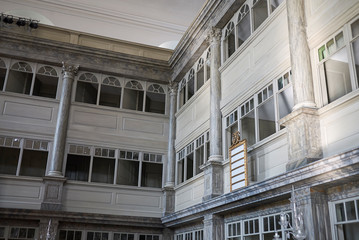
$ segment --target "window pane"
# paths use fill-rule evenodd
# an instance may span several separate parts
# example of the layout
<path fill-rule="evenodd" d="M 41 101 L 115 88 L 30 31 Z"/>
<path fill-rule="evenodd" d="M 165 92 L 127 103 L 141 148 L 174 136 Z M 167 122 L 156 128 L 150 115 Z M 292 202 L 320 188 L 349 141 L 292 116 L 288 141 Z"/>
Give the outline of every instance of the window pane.
<path fill-rule="evenodd" d="M 357 19 L 351 26 L 352 32 L 352 36 L 353 38 L 359 35 L 359 19 Z"/>
<path fill-rule="evenodd" d="M 40 177 L 45 176 L 46 166 L 47 162 L 48 152 L 42 151 L 37 151 L 24 149 L 23 152 L 22 160 L 21 165 L 20 175 L 29 176 L 33 176 Z"/>
<path fill-rule="evenodd" d="M 60 230 L 59 235 L 59 240 L 66 240 L 66 231 L 64 230 Z"/>
<path fill-rule="evenodd" d="M 204 67 L 202 67 L 197 73 L 197 90 L 201 88 L 204 84 Z"/>
<path fill-rule="evenodd" d="M 346 202 L 345 205 L 346 209 L 346 213 L 347 221 L 354 220 L 356 220 L 355 206 L 354 201 L 348 201 L 350 202 Z"/>
<path fill-rule="evenodd" d="M 203 170 L 200 169 L 200 167 L 204 162 L 204 145 L 201 146 L 201 147 L 196 150 L 196 174 L 198 174 L 202 172 Z"/>
<path fill-rule="evenodd" d="M 345 48 L 342 49 L 330 57 L 324 64 L 325 75 L 326 79 L 329 102 L 332 102 L 337 99 L 352 91 L 351 83 L 350 78 L 348 60 L 347 54 Z"/>
<path fill-rule="evenodd" d="M 44 75 L 36 74 L 33 92 L 34 97 L 35 96 L 39 96 L 51 98 L 56 98 L 57 87 L 58 83 L 58 77 L 56 77 Z"/>
<path fill-rule="evenodd" d="M 195 91 L 194 90 L 194 77 L 190 79 L 189 80 L 187 84 L 188 86 L 188 100 L 193 96 Z"/>
<path fill-rule="evenodd" d="M 121 98 L 121 89 L 120 87 L 116 87 L 105 85 L 101 85 L 99 105 L 113 107 L 120 108 Z"/>
<path fill-rule="evenodd" d="M 142 169 L 141 186 L 146 187 L 150 187 L 161 188 L 162 186 L 162 172 L 163 166 L 162 164 L 158 164 L 143 162 L 142 165 Z"/>
<path fill-rule="evenodd" d="M 343 203 L 340 203 L 335 205 L 336 212 L 337 222 L 344 221 L 345 221 L 344 208 L 344 207 Z"/>
<path fill-rule="evenodd" d="M 143 102 L 144 92 L 139 90 L 129 89 L 124 88 L 123 108 L 125 109 L 129 109 L 133 110 L 142 111 L 143 109 Z"/>
<path fill-rule="evenodd" d="M 6 87 L 6 91 L 11 92 L 27 94 L 31 93 L 30 92 L 31 85 L 33 74 L 28 72 L 22 72 L 14 70 L 10 70 Z"/>
<path fill-rule="evenodd" d="M 188 155 L 187 156 L 186 158 L 187 162 L 187 166 L 186 171 L 187 169 L 187 175 L 186 180 L 187 180 L 193 177 L 193 153 L 192 153 Z"/>
<path fill-rule="evenodd" d="M 245 235 L 244 240 L 260 240 L 259 235 L 254 235 L 250 236 L 246 236 Z"/>
<path fill-rule="evenodd" d="M 146 92 L 146 102 L 145 111 L 148 112 L 164 114 L 165 112 L 165 100 L 166 96 L 165 94 L 149 92 Z"/>
<path fill-rule="evenodd" d="M 88 103 L 92 104 L 96 104 L 97 102 L 98 85 L 97 83 L 93 83 L 78 81 L 77 84 L 76 90 L 76 94 L 75 101 L 78 102 Z"/>
<path fill-rule="evenodd" d="M 275 116 L 274 105 L 274 101 L 273 96 L 272 98 L 265 102 L 265 103 L 258 107 L 259 128 L 259 132 L 260 140 L 262 140 L 267 137 L 271 135 L 276 132 L 275 123 Z"/>
<path fill-rule="evenodd" d="M 337 225 L 337 230 L 338 240 L 356 240 L 359 235 L 359 222 L 356 223 L 344 224 Z"/>
<path fill-rule="evenodd" d="M 115 159 L 112 159 L 95 157 L 93 159 L 93 166 L 92 171 L 91 182 L 110 183 L 111 185 L 114 181 L 114 179 Z"/>
<path fill-rule="evenodd" d="M 289 114 L 292 110 L 294 104 L 293 99 L 293 93 L 292 86 L 291 86 L 286 89 L 278 94 L 279 115 L 279 117 L 280 119 Z"/>
<path fill-rule="evenodd" d="M 250 26 L 250 15 L 248 12 L 240 21 L 237 26 L 238 30 L 238 46 L 240 46 L 247 40 L 251 33 Z"/>
<path fill-rule="evenodd" d="M 20 149 L 12 148 L 0 147 L 0 174 L 8 174 L 15 175 L 16 173 L 18 161 L 19 157 Z"/>
<path fill-rule="evenodd" d="M 271 0 L 271 11 L 273 12 L 283 1 L 284 0 Z"/>
<path fill-rule="evenodd" d="M 90 158 L 89 156 L 85 156 L 68 154 L 67 159 L 66 170 L 65 177 L 70 180 L 84 181 L 88 181 L 89 168 L 90 162 Z"/>
<path fill-rule="evenodd" d="M 67 234 L 67 240 L 73 240 L 74 236 L 74 231 L 68 231 Z"/>
<path fill-rule="evenodd" d="M 186 91 L 186 87 L 184 87 L 180 90 L 179 103 L 179 107 L 181 107 L 186 103 L 186 99 L 185 95 Z"/>
<path fill-rule="evenodd" d="M 139 162 L 137 161 L 123 160 L 119 160 L 118 165 L 117 184 L 123 185 L 138 186 L 139 165 Z"/>
<path fill-rule="evenodd" d="M 267 0 L 259 0 L 253 7 L 253 12 L 254 30 L 255 30 L 263 23 L 268 16 L 267 4 Z"/>
<path fill-rule="evenodd" d="M 4 90 L 3 89 L 5 79 L 6 75 L 6 69 L 4 68 L 0 68 L 0 91 Z"/>
<path fill-rule="evenodd" d="M 355 41 L 354 41 L 352 45 L 354 58 L 355 62 L 355 67 L 356 75 L 358 83 L 359 83 L 359 38 Z"/>
<path fill-rule="evenodd" d="M 248 146 L 249 145 L 253 145 L 255 142 L 255 124 L 254 111 L 251 111 L 251 112 L 241 119 L 241 139 L 247 139 Z"/>
<path fill-rule="evenodd" d="M 227 39 L 227 49 L 228 59 L 235 51 L 235 34 L 233 30 L 228 36 Z"/>
<path fill-rule="evenodd" d="M 184 159 L 182 159 L 178 161 L 177 166 L 178 182 L 178 183 L 182 183 L 184 180 Z"/>

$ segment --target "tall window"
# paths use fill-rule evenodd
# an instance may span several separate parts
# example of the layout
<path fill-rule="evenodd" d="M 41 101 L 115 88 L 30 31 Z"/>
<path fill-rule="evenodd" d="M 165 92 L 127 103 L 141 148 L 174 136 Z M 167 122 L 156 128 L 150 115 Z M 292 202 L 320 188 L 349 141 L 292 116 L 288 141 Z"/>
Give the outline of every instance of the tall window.
<path fill-rule="evenodd" d="M 92 182 L 106 183 L 113 184 L 114 182 L 115 160 L 115 149 L 112 149 L 100 147 L 95 147 L 95 150 L 92 164 L 91 181 Z"/>
<path fill-rule="evenodd" d="M 26 94 L 30 94 L 31 85 L 33 76 L 33 71 L 31 67 L 28 63 L 24 62 L 17 62 L 12 65 L 12 66 L 9 72 L 9 75 L 7 80 L 6 89 L 4 90 L 11 92 Z"/>
<path fill-rule="evenodd" d="M 226 123 L 225 138 L 226 144 L 228 147 L 231 146 L 232 139 L 232 135 L 236 132 L 238 131 L 238 113 L 236 109 L 235 111 L 230 114 L 226 118 Z M 228 157 L 228 151 L 226 151 L 226 157 Z"/>
<path fill-rule="evenodd" d="M 332 227 L 334 228 L 332 234 L 334 240 L 347 240 L 356 239 L 359 234 L 359 198 L 355 198 L 353 199 L 348 199 L 335 202 L 330 204 L 331 212 L 332 212 L 331 217 L 331 222 L 334 226 Z"/>
<path fill-rule="evenodd" d="M 241 131 L 240 133 L 241 139 L 247 139 L 247 143 L 249 146 L 254 144 L 256 142 L 255 125 L 255 119 L 254 102 L 254 98 L 252 97 L 240 107 L 241 118 L 240 119 L 240 127 Z"/>
<path fill-rule="evenodd" d="M 130 151 L 120 150 L 119 158 L 118 163 L 117 180 L 117 184 L 121 185 L 138 186 L 139 184 L 138 180 L 139 174 L 139 168 L 140 164 L 139 159 L 139 152 L 135 151 Z"/>
<path fill-rule="evenodd" d="M 186 102 L 186 88 L 187 90 L 186 83 L 186 79 L 183 79 L 179 85 L 178 103 L 179 108 L 181 108 Z"/>
<path fill-rule="evenodd" d="M 99 105 L 120 108 L 121 104 L 121 100 L 122 90 L 120 80 L 117 78 L 109 76 L 105 78 L 102 82 L 101 86 L 100 95 Z"/>
<path fill-rule="evenodd" d="M 189 100 L 194 94 L 195 90 L 194 83 L 195 73 L 194 69 L 191 69 L 188 76 L 187 89 L 188 93 L 187 91 L 187 100 Z"/>
<path fill-rule="evenodd" d="M 152 187 L 161 188 L 162 186 L 162 170 L 163 172 L 162 160 L 163 156 L 158 154 L 146 153 L 144 153 L 144 155 L 142 165 L 142 169 L 141 186 L 146 187 Z"/>
<path fill-rule="evenodd" d="M 253 4 L 252 8 L 253 14 L 253 30 L 255 31 L 265 20 L 268 16 L 268 4 L 267 0 L 253 0 Z"/>
<path fill-rule="evenodd" d="M 45 97 L 52 98 L 56 98 L 57 88 L 58 84 L 58 80 L 59 78 L 57 72 L 53 67 L 47 66 L 42 66 L 37 72 L 35 79 L 32 95 Z"/>
<path fill-rule="evenodd" d="M 150 112 L 164 114 L 165 112 L 165 107 L 166 97 L 164 89 L 158 84 L 152 84 L 147 88 L 146 95 L 146 103 L 145 110 L 146 112 Z"/>
<path fill-rule="evenodd" d="M 225 31 L 224 40 L 226 50 L 225 51 L 226 55 L 225 56 L 226 59 L 230 57 L 235 51 L 235 38 L 234 23 L 232 22 L 230 22 L 227 26 Z"/>
<path fill-rule="evenodd" d="M 60 230 L 59 233 L 59 240 L 81 240 L 82 234 L 82 232 L 81 231 L 67 230 Z"/>
<path fill-rule="evenodd" d="M 204 76 L 204 62 L 203 58 L 200 58 L 197 65 L 197 75 L 196 79 L 197 89 L 198 90 L 203 86 L 205 81 Z"/>
<path fill-rule="evenodd" d="M 125 109 L 129 109 L 139 111 L 143 111 L 144 95 L 143 87 L 142 86 L 140 82 L 132 80 L 133 81 L 128 81 L 125 86 L 124 92 L 123 103 L 123 108 Z"/>
<path fill-rule="evenodd" d="M 0 136 L 0 174 L 5 174 L 37 177 L 41 177 L 45 176 L 46 169 L 48 156 L 48 143 L 47 141 L 28 139 L 24 139 L 13 137 Z"/>
<path fill-rule="evenodd" d="M 210 64 L 211 62 L 211 51 L 210 47 L 207 51 L 206 58 L 206 81 L 208 81 L 209 80 L 211 76 L 210 72 L 211 72 Z"/>
<path fill-rule="evenodd" d="M 91 147 L 87 146 L 77 145 L 70 145 L 67 157 L 66 166 L 65 177 L 69 180 L 84 181 L 88 181 L 89 179 L 89 173 L 91 157 Z"/>
<path fill-rule="evenodd" d="M 330 103 L 352 91 L 354 89 L 358 89 L 359 55 L 358 53 L 359 49 L 359 20 L 357 20 L 347 25 L 341 31 L 335 34 L 321 46 L 318 50 L 319 69 L 322 82 L 322 91 L 325 93 L 324 98 L 324 104 Z M 346 34 L 346 31 L 350 31 L 350 34 Z M 348 40 L 346 36 L 352 36 Z"/>
<path fill-rule="evenodd" d="M 4 90 L 3 89 L 6 76 L 7 69 L 6 66 L 5 62 L 1 59 L 0 60 L 0 91 Z"/>
<path fill-rule="evenodd" d="M 250 16 L 249 12 L 250 10 L 248 4 L 244 4 L 240 9 L 239 11 L 237 27 L 237 31 L 238 37 L 237 36 L 238 42 L 238 47 L 239 47 L 247 40 L 251 33 L 250 22 Z"/>
<path fill-rule="evenodd" d="M 80 102 L 93 104 L 97 104 L 97 100 L 99 84 L 97 79 L 95 75 L 91 73 L 82 73 L 78 78 L 77 82 L 75 100 L 76 102 Z"/>

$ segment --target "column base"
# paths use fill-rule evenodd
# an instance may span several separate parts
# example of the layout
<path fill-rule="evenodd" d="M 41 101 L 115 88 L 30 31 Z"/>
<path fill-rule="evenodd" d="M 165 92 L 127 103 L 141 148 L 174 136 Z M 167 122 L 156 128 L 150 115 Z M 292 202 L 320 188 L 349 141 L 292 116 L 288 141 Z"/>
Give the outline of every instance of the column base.
<path fill-rule="evenodd" d="M 166 186 L 163 188 L 164 198 L 164 216 L 171 214 L 175 212 L 175 192 L 173 187 L 170 187 Z"/>
<path fill-rule="evenodd" d="M 210 156 L 208 161 L 203 165 L 201 169 L 204 171 L 204 195 L 202 199 L 203 202 L 211 199 L 221 195 L 223 194 L 223 156 L 219 155 L 212 155 L 214 156 Z"/>
<path fill-rule="evenodd" d="M 56 177 L 63 178 L 64 177 L 62 173 L 63 172 L 57 171 L 49 171 L 48 176 L 52 177 Z"/>
<path fill-rule="evenodd" d="M 224 231 L 224 221 L 223 217 L 215 215 L 209 214 L 204 216 L 203 224 L 204 226 L 204 238 L 202 239 L 211 240 L 223 240 L 225 236 Z"/>
<path fill-rule="evenodd" d="M 62 199 L 63 185 L 66 180 L 66 178 L 52 177 L 46 176 L 48 177 L 43 177 L 43 183 L 45 186 L 45 190 L 42 198 L 41 209 L 44 210 L 58 211 L 62 210 Z"/>

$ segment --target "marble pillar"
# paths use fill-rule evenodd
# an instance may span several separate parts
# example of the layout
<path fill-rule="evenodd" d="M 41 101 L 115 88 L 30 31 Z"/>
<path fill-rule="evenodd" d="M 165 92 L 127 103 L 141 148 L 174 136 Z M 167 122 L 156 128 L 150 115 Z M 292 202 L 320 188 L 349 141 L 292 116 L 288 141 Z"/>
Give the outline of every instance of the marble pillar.
<path fill-rule="evenodd" d="M 167 157 L 167 165 L 166 178 L 165 185 L 163 190 L 164 194 L 164 215 L 170 214 L 175 211 L 175 193 L 174 189 L 175 183 L 175 141 L 176 121 L 175 114 L 176 110 L 177 90 L 177 85 L 171 84 L 169 87 L 170 91 L 169 92 L 170 94 L 169 123 L 168 150 Z"/>
<path fill-rule="evenodd" d="M 322 157 L 322 153 L 320 133 L 320 125 L 315 102 L 314 94 L 312 73 L 309 49 L 307 39 L 306 29 L 305 8 L 303 0 L 292 0 L 286 2 L 288 21 L 289 41 L 291 62 L 294 105 L 292 113 L 281 119 L 280 124 L 287 128 L 288 152 L 289 161 L 287 165 L 287 170 L 291 170 L 302 166 Z"/>
<path fill-rule="evenodd" d="M 202 239 L 209 240 L 223 240 L 225 236 L 224 231 L 224 220 L 222 216 L 212 215 L 214 214 L 209 214 L 204 216 L 203 224 L 204 226 L 204 238 Z"/>
<path fill-rule="evenodd" d="M 78 70 L 78 66 L 69 65 L 63 62 L 63 66 L 62 70 L 63 76 L 63 83 L 59 108 L 58 113 L 56 129 L 54 139 L 54 144 L 53 148 L 52 157 L 50 161 L 50 168 L 48 176 L 59 177 L 63 177 L 62 171 L 63 157 L 64 159 L 65 143 L 66 139 L 67 129 L 69 114 L 71 99 L 72 87 L 75 75 L 76 75 Z"/>
<path fill-rule="evenodd" d="M 210 91 L 210 155 L 208 161 L 204 164 L 202 168 L 204 172 L 204 193 L 203 202 L 212 198 L 223 194 L 223 166 L 222 164 L 223 160 L 222 151 L 221 116 L 220 102 L 221 96 L 221 82 L 219 69 L 221 60 L 220 48 L 221 30 L 216 28 L 211 28 L 208 39 L 210 43 L 211 52 Z"/>
<path fill-rule="evenodd" d="M 39 240 L 52 240 L 56 239 L 56 234 L 58 231 L 58 227 L 59 223 L 58 220 L 54 219 L 46 218 L 42 218 L 44 219 L 40 219 L 39 228 Z"/>
<path fill-rule="evenodd" d="M 173 230 L 169 229 L 170 228 L 165 228 L 163 231 L 163 239 L 166 240 L 174 240 L 174 234 Z"/>

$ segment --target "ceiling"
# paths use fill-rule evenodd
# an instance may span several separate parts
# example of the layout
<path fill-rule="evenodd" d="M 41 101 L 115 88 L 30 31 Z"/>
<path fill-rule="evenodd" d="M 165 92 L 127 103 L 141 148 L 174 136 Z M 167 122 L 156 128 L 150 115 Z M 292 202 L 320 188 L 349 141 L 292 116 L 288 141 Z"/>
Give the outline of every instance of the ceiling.
<path fill-rule="evenodd" d="M 1 12 L 8 14 L 40 20 L 40 23 L 52 25 L 59 27 L 128 41 L 155 46 L 160 46 L 169 48 L 173 48 L 193 21 L 206 1 L 206 0 L 110 0 L 25 0 L 0 0 Z"/>

